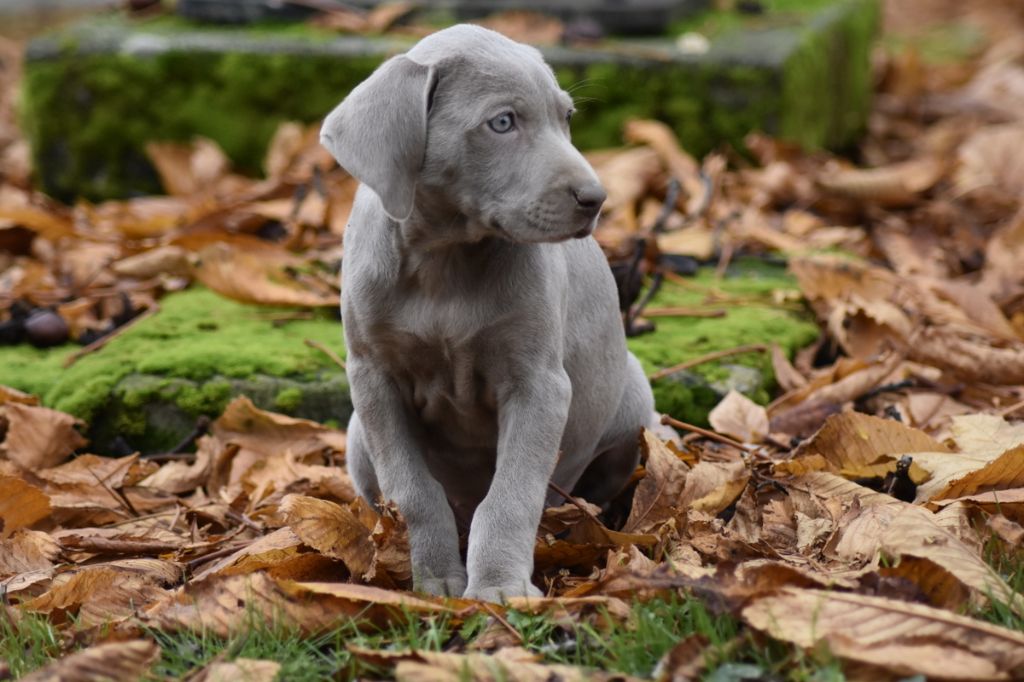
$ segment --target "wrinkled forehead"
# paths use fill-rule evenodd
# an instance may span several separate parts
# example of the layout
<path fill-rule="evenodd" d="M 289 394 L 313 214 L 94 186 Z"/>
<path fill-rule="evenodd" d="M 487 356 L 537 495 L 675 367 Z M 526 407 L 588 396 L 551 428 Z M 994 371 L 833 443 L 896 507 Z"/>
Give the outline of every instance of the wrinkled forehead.
<path fill-rule="evenodd" d="M 420 41 L 407 55 L 419 63 L 436 65 L 440 71 L 440 93 L 446 93 L 450 86 L 470 95 L 462 105 L 469 107 L 498 98 L 527 103 L 556 103 L 569 108 L 573 101 L 559 86 L 553 72 L 537 49 L 511 40 L 495 32 L 475 26 L 462 25 L 440 31 Z"/>

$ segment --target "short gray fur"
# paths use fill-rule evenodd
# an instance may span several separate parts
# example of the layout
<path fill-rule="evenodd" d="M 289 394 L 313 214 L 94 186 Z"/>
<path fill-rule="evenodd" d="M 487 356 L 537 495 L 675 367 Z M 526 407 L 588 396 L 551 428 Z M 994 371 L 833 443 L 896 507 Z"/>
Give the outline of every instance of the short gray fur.
<path fill-rule="evenodd" d="M 561 502 L 548 481 L 600 505 L 620 491 L 638 462 L 638 434 L 654 417 L 652 392 L 637 360 L 627 351 L 611 272 L 591 233 L 605 195 L 592 169 L 571 142 L 567 119 L 572 103 L 537 50 L 477 26 L 459 25 L 431 35 L 406 53 L 386 61 L 327 117 L 320 140 L 361 183 L 344 240 L 342 311 L 348 350 L 347 367 L 355 412 L 348 427 L 348 469 L 361 495 L 372 501 L 394 500 L 409 525 L 414 581 L 421 591 L 497 601 L 512 596 L 541 594 L 531 582 L 534 539 L 544 505 Z M 515 127 L 501 134 L 490 125 L 512 111 Z M 459 552 L 459 529 L 469 530 L 466 566 Z"/>

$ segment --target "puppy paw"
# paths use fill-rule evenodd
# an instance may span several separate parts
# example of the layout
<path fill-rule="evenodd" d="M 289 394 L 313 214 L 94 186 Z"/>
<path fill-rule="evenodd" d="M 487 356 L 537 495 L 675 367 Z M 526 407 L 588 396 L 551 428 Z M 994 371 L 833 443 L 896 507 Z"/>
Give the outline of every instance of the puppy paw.
<path fill-rule="evenodd" d="M 495 603 L 502 603 L 511 598 L 519 597 L 540 598 L 544 597 L 544 593 L 530 582 L 491 586 L 480 586 L 470 587 L 465 594 L 465 598 L 473 599 Z"/>
<path fill-rule="evenodd" d="M 453 597 L 461 597 L 466 589 L 467 579 L 464 574 L 439 578 L 422 579 L 416 583 L 416 590 L 436 596 Z"/>

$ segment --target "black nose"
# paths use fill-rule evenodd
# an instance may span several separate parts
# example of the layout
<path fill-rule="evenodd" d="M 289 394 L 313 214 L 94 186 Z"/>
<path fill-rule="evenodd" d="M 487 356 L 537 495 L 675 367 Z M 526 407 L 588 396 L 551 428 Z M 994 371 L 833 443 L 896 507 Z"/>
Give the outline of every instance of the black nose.
<path fill-rule="evenodd" d="M 589 183 L 579 187 L 572 189 L 572 193 L 579 208 L 595 214 L 607 198 L 607 194 L 603 187 L 598 183 Z"/>

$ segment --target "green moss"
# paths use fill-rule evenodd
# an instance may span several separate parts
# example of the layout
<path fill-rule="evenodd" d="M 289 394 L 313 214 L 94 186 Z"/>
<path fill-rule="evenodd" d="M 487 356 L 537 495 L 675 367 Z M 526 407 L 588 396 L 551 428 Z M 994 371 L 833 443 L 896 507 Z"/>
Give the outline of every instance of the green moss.
<path fill-rule="evenodd" d="M 986 36 L 980 27 L 972 23 L 963 22 L 920 27 L 912 33 L 895 33 L 887 32 L 880 41 L 887 51 L 897 54 L 907 50 L 913 50 L 926 62 L 932 64 L 954 64 L 961 63 L 977 56 L 986 44 Z"/>
<path fill-rule="evenodd" d="M 676 35 L 688 32 L 697 32 L 711 38 L 730 32 L 741 30 L 755 30 L 793 25 L 804 20 L 811 14 L 831 4 L 835 0 L 761 0 L 760 4 L 764 11 L 758 14 L 747 14 L 734 10 L 708 9 L 673 23 L 669 33 Z"/>
<path fill-rule="evenodd" d="M 285 377 L 313 377 L 333 363 L 321 352 L 303 344 L 308 337 L 344 354 L 340 322 L 327 316 L 311 320 L 296 320 L 275 328 L 271 317 L 282 314 L 280 309 L 245 305 L 225 300 L 206 289 L 196 288 L 162 298 L 160 313 L 142 321 L 98 351 L 83 357 L 66 370 L 61 365 L 71 347 L 45 352 L 22 346 L 0 348 L 0 383 L 41 395 L 46 404 L 90 420 L 105 403 L 121 380 L 130 374 L 154 375 L 164 380 L 137 390 L 123 391 L 119 398 L 129 407 L 144 405 L 155 396 L 171 400 L 191 414 L 216 412 L 228 399 L 231 389 L 227 381 L 208 382 L 199 390 L 171 380 L 177 378 L 203 382 L 213 377 L 244 378 L 257 374 Z"/>
<path fill-rule="evenodd" d="M 786 61 L 782 83 L 782 109 L 785 113 L 778 130 L 782 136 L 810 147 L 823 146 L 842 148 L 854 143 L 866 125 L 871 102 L 871 81 L 870 54 L 880 19 L 880 9 L 877 0 L 841 0 L 814 18 L 803 32 L 801 45 Z"/>
<path fill-rule="evenodd" d="M 61 59 L 30 60 L 25 67 L 21 117 L 23 127 L 33 142 L 33 157 L 48 190 L 60 199 L 120 197 L 132 192 L 158 192 L 158 179 L 142 153 L 148 140 L 187 140 L 199 134 L 217 141 L 242 172 L 259 175 L 267 144 L 282 120 L 317 121 L 381 62 L 381 56 L 339 58 L 322 54 L 306 54 L 172 51 L 149 56 L 118 54 L 80 54 L 70 45 Z"/>
<path fill-rule="evenodd" d="M 676 306 L 693 307 L 706 302 L 706 292 L 716 290 L 739 300 L 739 304 L 711 304 L 727 311 L 725 318 L 656 318 L 656 333 L 631 338 L 628 343 L 648 374 L 717 351 L 754 343 L 774 342 L 789 354 L 817 339 L 819 331 L 813 317 L 803 312 L 782 308 L 772 302 L 772 292 L 795 290 L 795 282 L 779 267 L 744 261 L 731 268 L 729 277 L 717 281 L 712 273 L 704 271 L 693 280 L 694 288 L 684 288 L 668 282 L 651 304 L 651 308 Z M 707 413 L 721 397 L 709 384 L 722 379 L 728 372 L 724 365 L 744 365 L 758 369 L 766 379 L 758 389 L 747 396 L 762 404 L 768 402 L 774 381 L 770 359 L 766 353 L 758 352 L 730 357 L 724 361 L 702 364 L 688 371 L 678 379 L 666 378 L 653 383 L 658 410 L 700 425 L 706 422 Z"/>
<path fill-rule="evenodd" d="M 280 391 L 275 397 L 274 402 L 276 407 L 281 410 L 287 412 L 294 412 L 299 406 L 303 397 L 301 391 L 297 388 L 289 388 Z"/>

